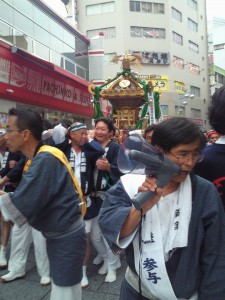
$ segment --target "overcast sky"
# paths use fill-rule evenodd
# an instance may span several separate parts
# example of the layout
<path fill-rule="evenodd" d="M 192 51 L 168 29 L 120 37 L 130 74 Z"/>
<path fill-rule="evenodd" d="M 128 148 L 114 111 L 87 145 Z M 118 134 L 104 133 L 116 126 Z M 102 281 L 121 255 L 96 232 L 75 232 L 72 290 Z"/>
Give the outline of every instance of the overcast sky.
<path fill-rule="evenodd" d="M 207 7 L 207 11 L 208 19 L 213 17 L 217 17 L 225 19 L 225 1 L 223 0 L 206 0 Z"/>

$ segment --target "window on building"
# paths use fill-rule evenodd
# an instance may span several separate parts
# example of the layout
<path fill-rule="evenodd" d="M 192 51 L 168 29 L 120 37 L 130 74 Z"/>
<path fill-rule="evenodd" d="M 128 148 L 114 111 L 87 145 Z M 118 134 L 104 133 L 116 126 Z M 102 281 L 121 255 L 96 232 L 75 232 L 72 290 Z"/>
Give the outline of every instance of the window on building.
<path fill-rule="evenodd" d="M 28 35 L 32 36 L 34 33 L 33 24 L 32 20 L 29 19 L 25 16 L 19 12 L 15 10 L 14 13 L 14 24 L 18 25 L 16 27 L 20 30 Z"/>
<path fill-rule="evenodd" d="M 196 95 L 194 96 L 196 97 L 200 97 L 200 88 L 194 86 L 190 86 L 190 94 Z"/>
<path fill-rule="evenodd" d="M 14 43 L 13 33 L 13 29 L 9 26 L 5 24 L 0 21 L 0 39 L 2 39 L 12 44 Z"/>
<path fill-rule="evenodd" d="M 141 2 L 139 1 L 130 1 L 130 11 L 139 12 L 141 11 Z"/>
<path fill-rule="evenodd" d="M 50 43 L 50 36 L 49 32 L 44 29 L 40 26 L 36 24 L 34 24 L 34 39 L 39 42 L 43 44 L 48 47 L 49 47 Z M 58 51 L 60 51 L 59 49 Z M 56 50 L 57 52 L 57 49 Z"/>
<path fill-rule="evenodd" d="M 183 45 L 183 37 L 177 33 L 175 32 L 173 32 L 173 41 L 178 44 Z"/>
<path fill-rule="evenodd" d="M 14 30 L 14 37 L 15 35 L 14 42 L 12 43 L 16 44 L 17 47 L 22 49 L 30 53 L 33 53 L 33 47 L 34 43 L 32 39 L 28 36 L 27 35 L 16 30 Z"/>
<path fill-rule="evenodd" d="M 131 37 L 138 37 L 151 38 L 160 39 L 165 38 L 165 29 L 161 28 L 144 27 L 140 27 L 132 26 L 130 28 Z"/>
<path fill-rule="evenodd" d="M 201 110 L 199 109 L 193 109 L 192 107 L 191 112 L 192 119 L 193 118 L 197 119 L 201 118 Z"/>
<path fill-rule="evenodd" d="M 58 21 L 53 15 L 49 13 L 40 6 L 32 3 L 36 1 L 24 0 L 9 0 L 7 1 L 0 1 L 0 18 L 5 25 L 0 24 L 0 36 L 7 34 L 9 41 L 16 46 L 46 60 L 56 64 L 56 65 L 66 69 L 73 73 L 75 72 L 74 63 L 80 67 L 85 75 L 88 75 L 88 45 L 74 30 L 67 28 Z M 10 28 L 7 29 L 6 23 L 11 24 Z M 64 64 L 65 58 L 70 63 Z M 82 44 L 82 48 L 78 46 Z M 86 79 L 88 77 L 82 77 Z M 12 28 L 17 28 L 13 30 Z"/>
<path fill-rule="evenodd" d="M 41 26 L 47 30 L 50 31 L 50 19 L 51 20 L 47 14 L 43 13 L 38 7 L 34 6 L 33 7 L 33 19 L 34 23 L 40 24 L 41 22 Z M 51 24 L 53 26 L 51 27 L 54 31 L 54 24 Z M 31 12 L 29 12 L 28 14 L 30 17 Z M 25 7 L 28 4 L 24 4 Z M 16 1 L 19 2 L 21 1 Z M 32 12 L 32 9 L 31 10 Z"/>
<path fill-rule="evenodd" d="M 90 5 L 86 6 L 86 15 L 89 16 L 93 15 L 104 14 L 111 13 L 115 11 L 115 2 L 113 1 L 109 2 L 107 2 L 98 4 Z"/>
<path fill-rule="evenodd" d="M 224 44 L 220 44 L 214 45 L 214 50 L 220 50 L 225 48 L 225 44 L 223 43 Z"/>
<path fill-rule="evenodd" d="M 50 35 L 50 41 L 49 45 L 53 51 L 54 50 L 55 52 L 62 53 L 63 53 L 63 42 L 58 39 L 56 39 L 58 38 L 52 35 Z"/>
<path fill-rule="evenodd" d="M 12 24 L 13 24 L 14 16 L 14 9 L 8 4 L 3 1 L 0 1 L 0 18 L 1 20 L 5 20 L 7 23 Z"/>
<path fill-rule="evenodd" d="M 146 13 L 160 14 L 164 14 L 165 12 L 164 4 L 162 3 L 147 2 L 137 1 L 130 1 L 130 11 Z"/>
<path fill-rule="evenodd" d="M 215 73 L 215 81 L 220 84 L 223 85 L 225 84 L 225 76 L 216 72 Z"/>
<path fill-rule="evenodd" d="M 189 50 L 190 50 L 197 53 L 199 52 L 199 48 L 198 44 L 195 43 L 189 40 Z"/>
<path fill-rule="evenodd" d="M 153 13 L 158 14 L 164 14 L 164 4 L 160 3 L 153 3 Z"/>
<path fill-rule="evenodd" d="M 195 0 L 188 0 L 188 5 L 195 10 L 197 10 L 197 1 Z"/>
<path fill-rule="evenodd" d="M 50 49 L 46 46 L 44 46 L 44 45 L 37 42 L 36 44 L 35 42 L 35 55 L 44 59 L 47 61 L 51 60 L 50 59 Z"/>
<path fill-rule="evenodd" d="M 160 105 L 160 108 L 163 116 L 168 116 L 169 114 L 169 112 L 168 105 Z"/>
<path fill-rule="evenodd" d="M 88 30 L 87 32 L 87 36 L 88 38 L 92 38 L 99 34 L 100 32 L 105 34 L 104 35 L 105 39 L 115 38 L 116 36 L 116 28 L 114 27 L 111 27 L 107 28 L 101 28 L 92 30 Z"/>
<path fill-rule="evenodd" d="M 194 31 L 197 32 L 198 30 L 198 24 L 194 21 L 189 18 L 188 19 L 188 28 L 189 28 Z"/>
<path fill-rule="evenodd" d="M 50 33 L 54 36 L 61 40 L 63 40 L 63 32 L 64 30 L 60 23 L 55 20 L 50 19 Z"/>
<path fill-rule="evenodd" d="M 199 75 L 200 73 L 200 67 L 199 66 L 192 63 L 189 63 L 189 71 L 192 73 L 196 75 Z"/>
<path fill-rule="evenodd" d="M 174 66 L 179 68 L 182 69 L 184 68 L 184 60 L 182 58 L 175 56 L 173 56 L 173 64 Z"/>
<path fill-rule="evenodd" d="M 153 11 L 152 7 L 152 3 L 150 2 L 141 2 L 141 12 L 150 13 L 154 12 Z"/>
<path fill-rule="evenodd" d="M 116 57 L 116 52 L 112 53 L 105 53 L 104 56 L 104 60 L 105 64 L 108 64 L 112 62 L 112 59 L 115 55 Z"/>
<path fill-rule="evenodd" d="M 172 17 L 177 20 L 177 21 L 182 22 L 182 13 L 173 7 L 172 8 Z"/>

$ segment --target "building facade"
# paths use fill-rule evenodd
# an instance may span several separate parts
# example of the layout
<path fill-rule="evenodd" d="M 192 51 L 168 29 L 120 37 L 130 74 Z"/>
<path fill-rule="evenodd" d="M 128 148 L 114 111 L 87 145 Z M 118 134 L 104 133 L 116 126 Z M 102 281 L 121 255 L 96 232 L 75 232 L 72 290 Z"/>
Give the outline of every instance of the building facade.
<path fill-rule="evenodd" d="M 225 53 L 225 38 L 224 34 L 225 26 L 225 19 L 216 18 L 212 18 L 212 19 L 208 21 L 208 46 L 209 52 L 210 74 L 210 86 L 211 96 L 218 89 L 224 85 L 225 85 L 225 59 L 224 61 Z"/>
<path fill-rule="evenodd" d="M 54 11 L 46 3 L 46 1 L 34 0 L 0 0 L 0 116 L 0 122 L 3 127 L 6 122 L 6 116 L 7 112 L 10 107 L 28 106 L 33 107 L 45 117 L 51 120 L 60 120 L 62 117 L 91 124 L 93 112 L 93 106 L 91 102 L 91 97 L 88 91 L 89 77 L 89 68 L 88 49 L 91 42 L 56 11 Z M 60 4 L 66 9 L 65 4 L 60 0 L 54 0 Z"/>
<path fill-rule="evenodd" d="M 147 80 L 151 79 L 156 89 L 159 89 L 161 93 L 160 104 L 164 119 L 173 116 L 184 116 L 190 118 L 203 128 L 208 128 L 207 111 L 209 99 L 209 83 L 207 37 L 206 5 L 205 0 L 185 0 L 179 1 L 175 0 L 143 1 L 122 0 L 106 1 L 84 0 L 76 0 L 76 17 L 78 29 L 85 34 L 88 38 L 92 38 L 100 33 L 104 33 L 105 64 L 104 69 L 104 78 L 113 78 L 120 66 L 111 62 L 112 57 L 116 55 L 121 55 L 127 52 L 131 54 L 136 53 L 141 54 L 143 58 L 140 69 L 136 70 L 143 80 Z M 96 78 L 90 78 L 92 81 Z"/>

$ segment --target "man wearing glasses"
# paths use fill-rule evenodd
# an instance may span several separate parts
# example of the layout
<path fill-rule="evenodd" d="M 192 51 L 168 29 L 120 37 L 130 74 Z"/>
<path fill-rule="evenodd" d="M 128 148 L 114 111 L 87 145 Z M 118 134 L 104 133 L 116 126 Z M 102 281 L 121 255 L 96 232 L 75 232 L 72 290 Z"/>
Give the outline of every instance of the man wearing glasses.
<path fill-rule="evenodd" d="M 225 299 L 225 287 L 224 283 L 225 265 L 224 255 L 225 251 L 225 218 L 218 192 L 212 183 L 193 174 L 192 170 L 197 162 L 201 159 L 201 151 L 205 145 L 206 141 L 198 126 L 189 120 L 177 117 L 165 120 L 156 125 L 152 138 L 152 144 L 157 148 L 175 164 L 179 166 L 180 171 L 177 175 L 173 175 L 165 186 L 161 188 L 158 187 L 156 178 L 137 174 L 129 174 L 122 176 L 120 181 L 107 192 L 99 217 L 99 224 L 105 237 L 112 249 L 125 249 L 128 266 L 121 289 L 120 300 L 153 299 L 173 300 L 180 299 L 198 300 Z M 149 190 L 155 193 L 154 197 L 143 204 L 140 210 L 132 206 L 131 199 L 137 194 Z"/>
<path fill-rule="evenodd" d="M 32 110 L 28 109 L 11 109 L 9 112 L 9 125 L 6 136 L 7 146 L 11 152 L 20 151 L 32 162 L 23 176 L 21 181 L 15 192 L 7 194 L 0 190 L 0 207 L 5 218 L 11 220 L 19 226 L 21 226 L 27 222 L 36 229 L 42 232 L 46 239 L 47 245 L 47 251 L 50 264 L 50 271 L 52 278 L 52 283 L 51 300 L 58 300 L 64 299 L 68 300 L 81 299 L 82 264 L 86 247 L 86 238 L 82 216 L 81 217 L 80 201 L 77 191 L 74 186 L 72 178 L 66 166 L 67 161 L 59 149 L 57 153 L 61 153 L 64 160 L 65 164 L 60 161 L 56 156 L 46 150 L 39 152 L 42 145 L 41 140 L 43 128 L 43 121 L 39 114 Z"/>

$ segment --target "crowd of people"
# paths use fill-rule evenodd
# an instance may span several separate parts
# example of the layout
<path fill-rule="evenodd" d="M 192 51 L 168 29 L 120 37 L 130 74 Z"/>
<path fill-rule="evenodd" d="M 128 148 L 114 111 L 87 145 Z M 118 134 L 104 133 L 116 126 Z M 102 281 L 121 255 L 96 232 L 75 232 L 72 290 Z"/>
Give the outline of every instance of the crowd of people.
<path fill-rule="evenodd" d="M 147 127 L 143 133 L 131 127 L 121 130 L 116 128 L 113 120 L 103 117 L 95 120 L 94 129 L 89 130 L 85 124 L 64 119 L 54 126 L 44 119 L 36 112 L 30 109 L 9 109 L 8 127 L 0 129 L 0 151 L 1 155 L 0 184 L 1 236 L 0 261 L 0 269 L 9 269 L 0 279 L 2 283 L 25 277 L 25 266 L 31 242 L 33 241 L 37 268 L 42 286 L 52 284 L 50 299 L 82 300 L 82 289 L 90 286 L 87 269 L 93 245 L 97 255 L 92 263 L 100 266 L 98 273 L 105 276 L 105 282 L 110 283 L 117 280 L 117 269 L 121 266 L 120 253 L 126 253 L 127 268 L 120 292 L 120 300 L 153 299 L 171 300 L 179 299 L 220 300 L 225 299 L 225 287 L 223 283 L 225 272 L 225 221 L 224 208 L 225 198 L 224 149 L 225 123 L 224 119 L 225 105 L 225 87 L 214 93 L 209 110 L 209 122 L 213 129 L 204 134 L 196 124 L 184 117 L 175 117 Z M 132 168 L 132 173 L 124 174 L 118 163 L 118 155 L 125 154 L 127 165 L 134 164 L 128 150 L 137 150 L 146 151 L 138 159 L 147 153 L 148 165 L 145 159 L 139 163 L 143 164 L 142 173 Z M 124 142 L 133 135 L 138 135 L 142 145 L 140 149 L 124 149 Z M 134 205 L 134 199 L 142 199 L 139 206 Z M 6 250 L 10 250 L 8 262 L 6 258 Z M 168 172 L 168 168 L 174 168 L 174 174 Z M 157 164 L 157 170 L 151 171 Z M 11 237 L 10 247 L 7 246 Z"/>

